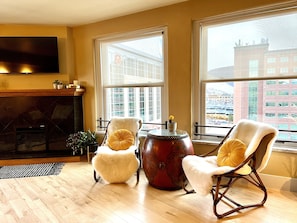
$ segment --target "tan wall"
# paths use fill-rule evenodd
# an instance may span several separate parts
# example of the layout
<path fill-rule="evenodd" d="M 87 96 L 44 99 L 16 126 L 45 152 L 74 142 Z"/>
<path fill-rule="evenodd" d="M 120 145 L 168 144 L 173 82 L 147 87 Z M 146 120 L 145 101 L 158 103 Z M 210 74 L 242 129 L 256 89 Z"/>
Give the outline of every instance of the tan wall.
<path fill-rule="evenodd" d="M 58 79 L 68 83 L 70 79 L 73 79 L 74 72 L 74 68 L 72 55 L 71 51 L 73 47 L 71 29 L 66 27 L 58 26 L 46 26 L 24 25 L 0 25 L 0 36 L 58 36 L 59 58 L 60 70 L 60 74 L 33 74 L 29 75 L 19 74 L 0 74 L 0 90 L 5 89 L 47 89 L 52 88 L 52 82 L 56 79 Z"/>
<path fill-rule="evenodd" d="M 75 49 L 76 73 L 77 77 L 86 85 L 87 89 L 85 96 L 85 110 L 87 114 L 85 118 L 85 124 L 87 128 L 95 129 L 95 110 L 94 67 L 93 40 L 99 37 L 128 32 L 143 29 L 162 26 L 168 27 L 168 68 L 169 78 L 168 82 L 169 86 L 169 113 L 174 115 L 180 128 L 190 132 L 192 127 L 191 112 L 191 47 L 192 21 L 203 18 L 237 10 L 241 10 L 262 5 L 282 2 L 279 0 L 264 0 L 242 1 L 232 0 L 227 2 L 218 0 L 210 1 L 201 1 L 191 0 L 187 2 L 157 9 L 96 23 L 73 28 L 73 32 Z"/>
<path fill-rule="evenodd" d="M 75 47 L 76 63 L 76 69 L 79 80 L 85 82 L 87 87 L 87 92 L 85 96 L 85 124 L 87 128 L 95 129 L 96 121 L 95 113 L 94 78 L 94 73 L 93 40 L 98 37 L 125 32 L 154 27 L 163 26 L 168 26 L 168 61 L 169 83 L 169 113 L 174 115 L 180 128 L 191 132 L 192 121 L 191 118 L 191 41 L 192 21 L 203 18 L 229 12 L 251 8 L 258 6 L 284 2 L 279 0 L 257 0 L 241 1 L 235 0 L 223 1 L 219 0 L 207 1 L 201 1 L 193 0 L 184 3 L 122 17 L 106 21 L 78 27 L 73 29 Z M 271 159 L 267 167 L 263 172 L 269 174 L 293 177 L 297 177 L 297 154 L 281 153 L 273 152 Z M 213 147 L 208 145 L 195 145 L 195 151 L 199 153 L 204 150 Z"/>
<path fill-rule="evenodd" d="M 79 79 L 86 88 L 86 92 L 84 96 L 84 112 L 85 128 L 94 130 L 96 126 L 95 105 L 93 40 L 97 37 L 154 27 L 167 26 L 168 30 L 168 57 L 169 85 L 169 113 L 174 115 L 180 128 L 191 132 L 192 121 L 191 118 L 191 41 L 192 21 L 219 14 L 285 1 L 277 0 L 257 0 L 241 1 L 235 0 L 223 1 L 219 0 L 207 1 L 190 0 L 184 3 L 139 13 L 106 21 L 72 28 L 56 26 L 0 25 L 0 35 L 34 36 L 41 35 L 54 35 L 59 37 L 59 42 L 61 74 L 57 75 L 44 74 L 36 75 L 0 75 L 0 89 L 23 89 L 52 88 L 52 80 L 59 79 L 69 83 L 74 79 Z M 274 152 L 268 166 L 264 172 L 271 174 L 296 177 L 297 154 L 280 153 Z M 205 149 L 206 145 L 195 145 L 195 151 L 198 153 Z"/>

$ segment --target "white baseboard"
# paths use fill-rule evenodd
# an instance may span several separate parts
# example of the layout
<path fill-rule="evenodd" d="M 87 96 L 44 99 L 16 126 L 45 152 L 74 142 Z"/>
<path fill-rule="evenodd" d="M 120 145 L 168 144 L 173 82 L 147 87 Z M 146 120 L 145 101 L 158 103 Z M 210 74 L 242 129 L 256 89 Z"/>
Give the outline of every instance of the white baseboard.
<path fill-rule="evenodd" d="M 264 174 L 259 174 L 263 182 L 267 189 L 268 188 L 287 191 L 293 192 L 297 192 L 297 178 L 293 178 L 287 177 L 279 176 Z"/>

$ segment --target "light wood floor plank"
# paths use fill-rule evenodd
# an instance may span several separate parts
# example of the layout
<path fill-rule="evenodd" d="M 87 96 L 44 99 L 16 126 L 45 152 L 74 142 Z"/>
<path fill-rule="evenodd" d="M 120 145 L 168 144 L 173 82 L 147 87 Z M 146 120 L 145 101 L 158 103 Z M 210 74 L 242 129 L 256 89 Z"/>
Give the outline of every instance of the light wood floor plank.
<path fill-rule="evenodd" d="M 183 190 L 170 191 L 160 190 L 150 186 L 144 174 L 142 172 L 139 185 L 135 185 L 136 177 L 131 178 L 126 184 L 112 184 L 96 183 L 93 179 L 93 170 L 91 164 L 84 162 L 71 162 L 65 164 L 61 172 L 58 176 L 50 176 L 0 180 L 0 221 L 9 223 L 14 222 L 28 222 L 32 223 L 39 222 L 45 222 L 58 223 L 62 222 L 73 223 L 80 222 L 127 223 L 175 223 L 208 222 L 235 222 L 264 223 L 277 222 L 288 223 L 295 222 L 297 218 L 296 208 L 297 206 L 297 194 L 285 191 L 269 190 L 268 199 L 264 207 L 247 211 L 243 213 L 219 220 L 214 215 L 212 211 L 212 203 L 211 196 L 200 197 L 196 194 L 185 195 Z M 232 192 L 236 196 L 241 196 L 245 194 L 240 187 Z M 255 194 L 247 195 L 245 199 L 247 199 L 258 194 L 253 192 Z"/>

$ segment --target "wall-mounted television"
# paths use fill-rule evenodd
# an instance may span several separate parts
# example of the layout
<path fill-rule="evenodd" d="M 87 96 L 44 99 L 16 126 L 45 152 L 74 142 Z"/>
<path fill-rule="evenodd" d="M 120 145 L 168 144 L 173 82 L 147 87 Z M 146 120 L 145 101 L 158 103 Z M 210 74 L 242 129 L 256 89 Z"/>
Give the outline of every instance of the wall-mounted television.
<path fill-rule="evenodd" d="M 8 37 L 0 36 L 0 74 L 15 74 L 20 73 L 24 74 L 37 73 L 59 73 L 58 41 L 57 37 L 43 37 Z"/>

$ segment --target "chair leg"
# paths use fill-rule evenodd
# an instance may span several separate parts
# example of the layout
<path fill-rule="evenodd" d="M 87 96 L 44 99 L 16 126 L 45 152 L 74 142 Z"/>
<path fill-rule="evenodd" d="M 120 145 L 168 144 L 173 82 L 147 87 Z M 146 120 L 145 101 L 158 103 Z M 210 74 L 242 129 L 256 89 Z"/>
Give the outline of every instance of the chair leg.
<path fill-rule="evenodd" d="M 238 212 L 243 209 L 255 207 L 259 207 L 263 206 L 267 199 L 267 191 L 263 183 L 260 178 L 256 172 L 254 172 L 255 178 L 251 176 L 243 177 L 243 176 L 231 178 L 228 179 L 230 180 L 226 183 L 222 183 L 222 178 L 221 176 L 217 177 L 217 180 L 215 185 L 212 189 L 211 191 L 213 199 L 213 211 L 214 213 L 219 219 L 227 216 L 235 212 Z M 263 199 L 259 203 L 255 203 L 247 205 L 244 205 L 237 202 L 230 198 L 231 197 L 226 195 L 229 190 L 234 184 L 238 179 L 242 179 L 246 180 L 255 186 L 261 191 L 263 192 Z M 228 203 L 230 208 L 229 210 L 222 213 L 218 213 L 218 206 L 221 202 L 226 203 L 224 204 Z M 222 192 L 220 191 L 223 190 Z"/>
<path fill-rule="evenodd" d="M 140 172 L 142 165 L 141 153 L 139 148 L 135 151 L 135 155 L 139 161 L 139 167 L 138 167 L 136 175 L 137 179 L 136 185 L 138 185 L 140 177 Z"/>
<path fill-rule="evenodd" d="M 182 186 L 182 188 L 186 193 L 187 194 L 195 193 L 195 190 L 193 189 L 190 190 L 186 188 L 189 183 L 188 180 L 184 180 L 186 181 L 183 181 Z"/>
<path fill-rule="evenodd" d="M 94 173 L 93 174 L 95 182 L 98 182 L 99 181 L 101 177 L 99 176 L 95 170 L 94 169 Z"/>
<path fill-rule="evenodd" d="M 136 175 L 137 179 L 136 186 L 139 182 L 140 174 L 140 166 L 137 170 L 137 177 Z"/>

